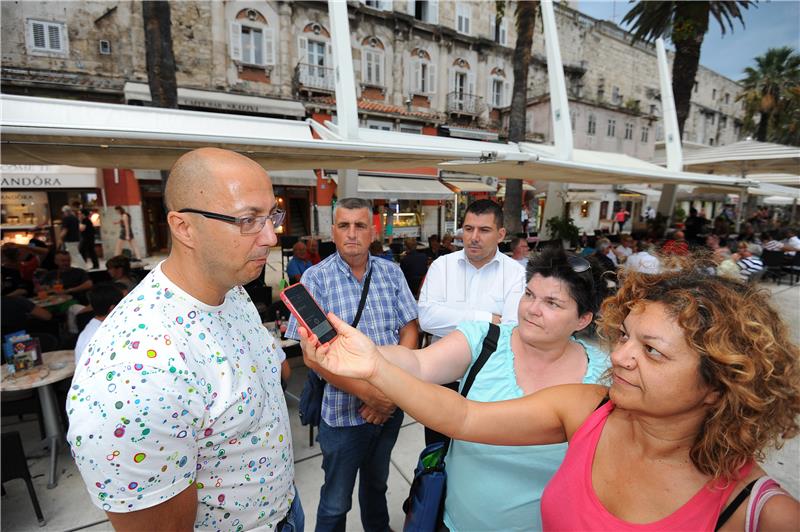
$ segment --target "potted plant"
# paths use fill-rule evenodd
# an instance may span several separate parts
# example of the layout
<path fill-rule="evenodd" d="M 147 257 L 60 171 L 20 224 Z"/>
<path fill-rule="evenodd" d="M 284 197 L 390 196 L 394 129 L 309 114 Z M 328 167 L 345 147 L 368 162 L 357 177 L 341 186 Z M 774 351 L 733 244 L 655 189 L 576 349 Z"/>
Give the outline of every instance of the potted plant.
<path fill-rule="evenodd" d="M 580 232 L 579 228 L 575 225 L 571 217 L 568 216 L 564 217 L 552 217 L 546 221 L 546 228 L 551 239 L 561 239 L 565 248 L 572 247 L 576 244 L 579 238 Z"/>

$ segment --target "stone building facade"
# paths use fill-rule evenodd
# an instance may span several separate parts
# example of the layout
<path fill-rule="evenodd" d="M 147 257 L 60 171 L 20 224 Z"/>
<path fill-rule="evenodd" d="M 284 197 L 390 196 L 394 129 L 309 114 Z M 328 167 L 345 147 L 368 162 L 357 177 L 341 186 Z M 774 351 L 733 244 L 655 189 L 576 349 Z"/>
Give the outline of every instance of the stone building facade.
<path fill-rule="evenodd" d="M 494 1 L 442 0 L 349 0 L 350 37 L 361 126 L 403 132 L 493 140 L 505 138 L 513 80 L 512 54 L 515 41 L 514 2 L 508 2 L 504 19 L 497 23 Z M 179 107 L 187 109 L 299 119 L 335 120 L 334 80 L 330 25 L 326 2 L 269 0 L 188 1 L 171 3 L 173 49 L 176 59 Z M 1 79 L 3 93 L 144 105 L 149 103 L 142 8 L 140 1 L 41 1 L 8 1 L 0 3 L 2 68 Z M 611 23 L 590 18 L 561 2 L 554 7 L 568 85 L 576 147 L 622 153 L 650 160 L 661 136 L 658 75 L 654 48 L 644 44 L 630 45 L 630 35 Z M 718 145 L 738 141 L 743 111 L 735 101 L 739 85 L 701 66 L 684 137 L 689 142 Z M 527 137 L 536 142 L 552 142 L 546 63 L 541 20 L 537 18 L 528 88 Z M 136 211 L 144 201 L 144 188 L 153 197 L 157 174 L 140 172 L 114 172 L 114 187 L 122 175 L 141 180 L 140 186 L 128 186 L 118 201 L 130 207 L 136 220 L 158 219 L 159 213 Z M 298 205 L 325 204 L 332 198 L 332 183 L 320 176 L 286 192 L 286 199 Z M 311 213 L 290 217 L 300 231 L 310 229 Z M 110 206 L 115 204 L 113 194 L 106 190 Z"/>

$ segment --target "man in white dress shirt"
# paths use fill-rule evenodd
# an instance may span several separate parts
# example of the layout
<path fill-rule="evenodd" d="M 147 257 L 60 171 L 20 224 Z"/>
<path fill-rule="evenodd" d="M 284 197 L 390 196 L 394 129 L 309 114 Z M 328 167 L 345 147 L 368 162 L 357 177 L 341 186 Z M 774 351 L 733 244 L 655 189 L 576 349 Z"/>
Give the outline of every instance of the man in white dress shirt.
<path fill-rule="evenodd" d="M 453 331 L 460 322 L 474 320 L 497 323 L 517 323 L 517 307 L 525 286 L 525 270 L 517 261 L 499 252 L 498 245 L 505 237 L 506 232 L 502 225 L 502 211 L 499 205 L 490 200 L 479 200 L 470 204 L 466 210 L 463 227 L 464 249 L 438 258 L 431 264 L 420 293 L 419 302 L 419 320 L 421 329 L 431 334 L 437 339 Z"/>

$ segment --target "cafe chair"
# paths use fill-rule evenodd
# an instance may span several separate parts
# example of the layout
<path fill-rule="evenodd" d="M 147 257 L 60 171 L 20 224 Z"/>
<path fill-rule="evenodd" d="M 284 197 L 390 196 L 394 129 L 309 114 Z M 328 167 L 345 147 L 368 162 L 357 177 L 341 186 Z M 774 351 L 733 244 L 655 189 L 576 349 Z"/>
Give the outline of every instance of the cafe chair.
<path fill-rule="evenodd" d="M 2 433 L 2 446 L 0 449 L 2 473 L 2 482 L 3 484 L 12 479 L 22 479 L 25 481 L 34 509 L 40 527 L 45 525 L 46 522 L 39 504 L 28 467 L 19 432 L 14 431 Z M 3 495 L 5 495 L 5 486 L 3 486 Z"/>
<path fill-rule="evenodd" d="M 784 268 L 786 261 L 784 253 L 781 251 L 776 251 L 764 250 L 761 255 L 761 259 L 766 271 L 763 278 L 766 279 L 772 278 L 779 286 L 782 278 L 789 274 Z"/>
<path fill-rule="evenodd" d="M 3 416 L 17 416 L 21 422 L 24 414 L 32 414 L 36 416 L 41 438 L 44 439 L 46 435 L 41 407 L 38 393 L 33 390 L 1 392 L 0 401 L 2 401 L 2 412 Z"/>

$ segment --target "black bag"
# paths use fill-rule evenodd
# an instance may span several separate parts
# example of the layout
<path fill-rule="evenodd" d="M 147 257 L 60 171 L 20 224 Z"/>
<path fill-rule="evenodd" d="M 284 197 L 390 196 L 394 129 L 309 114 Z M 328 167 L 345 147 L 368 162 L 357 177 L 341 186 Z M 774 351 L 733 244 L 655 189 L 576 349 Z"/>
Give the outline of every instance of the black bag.
<path fill-rule="evenodd" d="M 403 532 L 436 532 L 442 523 L 446 488 L 445 458 L 452 440 L 444 442 L 437 442 L 425 447 L 420 455 L 411 486 L 409 495 L 403 505 L 406 516 L 403 528 Z M 483 342 L 481 353 L 471 368 L 462 388 L 461 395 L 466 397 L 477 375 L 489 358 L 497 349 L 497 344 L 500 330 L 497 325 L 490 323 L 488 332 Z"/>
<path fill-rule="evenodd" d="M 299 405 L 299 414 L 302 425 L 319 426 L 321 419 L 322 402 L 326 383 L 314 371 L 309 370 L 307 376 L 307 380 L 301 393 Z M 365 281 L 356 315 L 352 323 L 353 328 L 357 327 L 361 317 L 369 288 L 372 272 L 371 268 Z"/>

